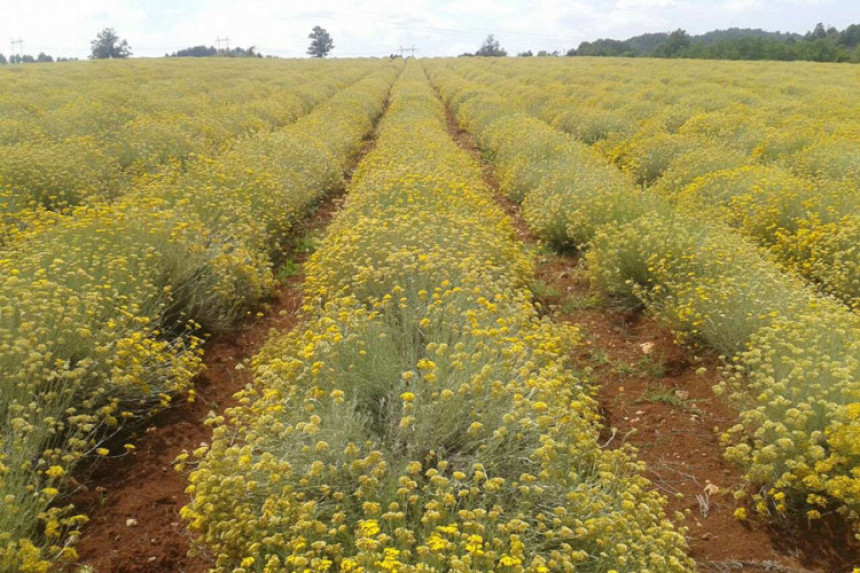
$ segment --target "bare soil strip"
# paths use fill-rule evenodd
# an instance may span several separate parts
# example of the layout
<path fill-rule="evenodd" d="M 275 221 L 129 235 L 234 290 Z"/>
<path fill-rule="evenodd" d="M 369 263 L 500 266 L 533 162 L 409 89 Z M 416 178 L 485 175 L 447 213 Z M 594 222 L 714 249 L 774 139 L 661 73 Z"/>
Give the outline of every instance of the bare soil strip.
<path fill-rule="evenodd" d="M 645 474 L 668 500 L 667 513 L 683 512 L 690 552 L 702 571 L 718 573 L 740 571 L 768 571 L 788 573 L 811 571 L 850 571 L 860 560 L 860 553 L 848 530 L 826 525 L 801 531 L 777 530 L 768 525 L 752 521 L 743 523 L 733 518 L 737 503 L 731 493 L 742 485 L 742 475 L 738 468 L 724 460 L 717 434 L 738 422 L 732 409 L 713 394 L 712 387 L 719 380 L 718 357 L 705 353 L 695 356 L 691 350 L 676 343 L 671 333 L 640 312 L 613 307 L 591 292 L 578 256 L 542 252 L 533 290 L 537 300 L 554 319 L 578 325 L 585 345 L 572 349 L 572 363 L 583 379 L 594 382 L 606 427 L 604 438 L 607 448 L 632 443 L 647 466 Z M 502 196 L 491 167 L 482 161 L 474 136 L 462 130 L 448 109 L 448 128 L 458 145 L 481 161 L 486 183 L 493 191 L 497 202 L 513 220 L 520 239 L 534 246 L 537 241 L 522 218 L 519 206 Z"/>
<path fill-rule="evenodd" d="M 195 402 L 183 401 L 154 417 L 139 433 L 126 438 L 137 447 L 129 456 L 101 461 L 86 479 L 86 488 L 72 502 L 91 518 L 77 546 L 80 564 L 88 566 L 96 573 L 180 572 L 191 573 L 206 571 L 212 564 L 202 557 L 190 558 L 187 554 L 193 540 L 179 514 L 181 508 L 187 501 L 188 472 L 175 472 L 173 463 L 179 454 L 192 451 L 211 440 L 211 429 L 203 423 L 211 411 L 219 413 L 236 404 L 233 395 L 253 379 L 248 363 L 274 331 L 286 332 L 301 322 L 302 288 L 303 276 L 300 265 L 310 253 L 308 238 L 324 229 L 342 205 L 345 194 L 341 192 L 325 199 L 310 217 L 295 230 L 290 262 L 297 272 L 283 281 L 277 291 L 232 332 L 214 337 L 206 343 L 204 358 L 205 370 L 197 377 L 195 387 L 197 394 Z M 355 161 L 356 165 L 375 143 L 375 134 L 366 140 Z"/>

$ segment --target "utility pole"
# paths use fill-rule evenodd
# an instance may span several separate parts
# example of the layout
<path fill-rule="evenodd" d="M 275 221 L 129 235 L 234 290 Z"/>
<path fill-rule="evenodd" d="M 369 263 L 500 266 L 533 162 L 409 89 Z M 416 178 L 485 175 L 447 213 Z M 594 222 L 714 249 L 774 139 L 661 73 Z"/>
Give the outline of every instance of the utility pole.
<path fill-rule="evenodd" d="M 219 53 L 225 52 L 229 52 L 230 48 L 229 47 L 229 37 L 220 38 L 222 37 L 216 37 L 216 45 Z M 224 46 L 222 49 L 222 45 Z"/>

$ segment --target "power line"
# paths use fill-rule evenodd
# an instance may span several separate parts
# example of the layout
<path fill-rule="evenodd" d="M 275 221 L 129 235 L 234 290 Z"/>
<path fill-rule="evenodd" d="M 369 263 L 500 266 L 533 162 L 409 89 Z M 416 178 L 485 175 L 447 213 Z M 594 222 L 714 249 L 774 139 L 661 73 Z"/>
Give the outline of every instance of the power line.
<path fill-rule="evenodd" d="M 309 15 L 323 16 L 332 18 L 343 17 L 341 18 L 362 17 L 368 19 L 391 24 L 405 28 L 413 32 L 434 32 L 460 34 L 470 34 L 474 33 L 485 34 L 489 33 L 486 28 L 460 26 L 456 27 L 449 27 L 417 22 L 413 20 L 386 15 L 367 12 L 349 13 L 330 10 L 317 10 Z M 501 33 L 496 33 L 497 36 L 503 35 L 506 39 L 515 38 L 536 40 L 548 42 L 569 42 L 567 38 L 563 39 L 532 31 L 521 31 L 505 29 L 504 26 L 499 26 Z"/>

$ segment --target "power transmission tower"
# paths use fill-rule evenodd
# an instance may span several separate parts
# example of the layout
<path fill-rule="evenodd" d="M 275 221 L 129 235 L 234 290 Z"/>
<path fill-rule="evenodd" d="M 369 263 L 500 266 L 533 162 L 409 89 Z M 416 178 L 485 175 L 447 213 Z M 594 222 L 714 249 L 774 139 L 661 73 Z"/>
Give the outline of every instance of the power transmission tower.
<path fill-rule="evenodd" d="M 23 40 L 19 37 L 18 41 L 13 39 L 10 41 L 11 45 L 13 54 L 20 55 L 18 56 L 23 56 Z M 16 48 L 17 45 L 17 50 Z"/>
<path fill-rule="evenodd" d="M 229 47 L 229 37 L 220 38 L 222 37 L 216 37 L 216 45 L 219 53 L 224 52 L 224 51 L 229 52 L 230 48 Z"/>
<path fill-rule="evenodd" d="M 400 47 L 400 53 L 401 57 L 404 57 L 404 52 L 411 52 L 411 57 L 415 58 L 416 47 L 415 49 L 414 43 L 411 48 L 405 48 L 401 46 Z"/>

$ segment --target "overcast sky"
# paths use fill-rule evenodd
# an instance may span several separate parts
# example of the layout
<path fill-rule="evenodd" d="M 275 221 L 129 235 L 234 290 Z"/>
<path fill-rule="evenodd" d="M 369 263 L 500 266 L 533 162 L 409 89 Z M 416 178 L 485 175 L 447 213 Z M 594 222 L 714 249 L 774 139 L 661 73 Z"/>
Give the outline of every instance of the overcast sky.
<path fill-rule="evenodd" d="M 135 56 L 155 56 L 198 44 L 215 45 L 217 37 L 228 38 L 230 47 L 255 45 L 262 53 L 290 57 L 303 57 L 309 41 L 307 36 L 314 24 L 329 30 L 336 44 L 332 56 L 384 56 L 414 44 L 418 56 L 449 56 L 476 49 L 490 32 L 511 53 L 528 50 L 566 50 L 584 41 L 607 37 L 621 39 L 647 32 L 669 31 L 681 27 L 694 34 L 720 28 L 746 27 L 805 33 L 818 21 L 841 28 L 860 21 L 860 0 L 514 0 L 494 2 L 486 0 L 359 0 L 294 2 L 279 0 L 0 0 L 0 54 L 12 52 L 11 39 L 22 39 L 24 53 L 87 57 L 92 39 L 103 28 L 112 27 L 131 44 Z"/>

